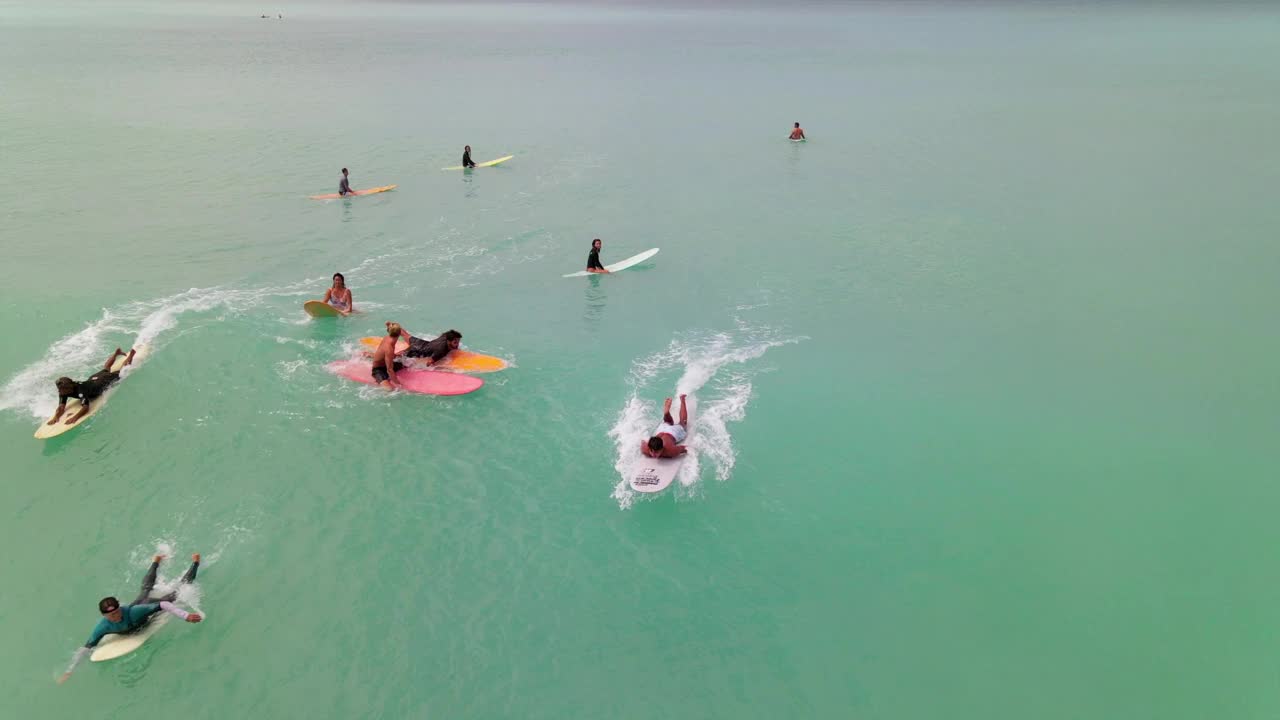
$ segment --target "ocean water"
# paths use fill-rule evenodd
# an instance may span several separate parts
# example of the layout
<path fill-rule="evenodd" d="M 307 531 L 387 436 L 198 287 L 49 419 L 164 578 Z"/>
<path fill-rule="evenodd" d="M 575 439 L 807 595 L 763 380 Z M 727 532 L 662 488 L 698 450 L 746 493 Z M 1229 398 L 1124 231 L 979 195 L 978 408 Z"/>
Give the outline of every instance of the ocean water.
<path fill-rule="evenodd" d="M 773 5 L 86 2 L 0 2 L 0 144 L 3 280 L 0 284 L 0 454 L 5 498 L 0 533 L 0 686 L 7 718 L 111 717 L 161 712 L 182 718 L 1263 718 L 1277 715 L 1275 636 L 1280 580 L 1266 549 L 1276 544 L 1278 357 L 1280 10 L 1261 5 L 1088 3 Z M 389 395 L 327 372 L 388 319 L 425 335 L 457 327 L 467 347 L 512 361 L 475 394 L 453 398 Z M 98 598 L 131 594 L 156 551 L 172 579 L 195 551 L 206 558 L 190 604 L 208 616 L 202 625 L 171 624 L 134 655 L 54 682 L 95 623 Z M 621 475 L 665 397 L 680 391 L 699 402 L 691 456 L 673 489 L 649 499 L 628 492 Z M 147 342 L 154 350 L 85 427 L 46 443 L 30 436 L 55 405 L 54 378 L 89 375 L 113 348 Z M 361 315 L 314 322 L 300 310 L 344 271 Z M 617 276 L 568 279 L 600 236 L 606 263 L 658 246 L 654 259 Z M 358 188 L 397 183 L 394 193 L 326 203 L 344 165 Z M 514 153 L 504 167 L 449 173 L 467 143 L 478 161 Z M 796 120 L 810 141 L 786 142 Z"/>

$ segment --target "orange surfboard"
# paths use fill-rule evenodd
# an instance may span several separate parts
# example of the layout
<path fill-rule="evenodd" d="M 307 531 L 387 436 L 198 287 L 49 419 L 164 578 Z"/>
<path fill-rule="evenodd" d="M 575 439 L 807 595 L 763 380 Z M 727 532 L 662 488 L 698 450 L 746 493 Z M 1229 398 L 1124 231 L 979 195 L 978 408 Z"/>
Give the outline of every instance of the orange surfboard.
<path fill-rule="evenodd" d="M 435 366 L 440 369 L 471 373 L 483 373 L 500 371 L 508 367 L 508 363 L 500 358 L 481 354 L 461 349 L 453 351 Z M 366 347 L 365 353 L 372 353 L 381 341 L 382 337 L 366 337 L 361 339 L 361 343 Z M 397 344 L 396 351 L 398 355 L 408 349 L 407 342 L 402 341 Z"/>
<path fill-rule="evenodd" d="M 370 195 L 389 191 L 399 186 L 396 185 L 385 186 L 355 191 L 345 197 Z M 310 199 L 323 200 L 336 199 L 343 197 L 337 193 L 326 194 L 310 196 Z"/>

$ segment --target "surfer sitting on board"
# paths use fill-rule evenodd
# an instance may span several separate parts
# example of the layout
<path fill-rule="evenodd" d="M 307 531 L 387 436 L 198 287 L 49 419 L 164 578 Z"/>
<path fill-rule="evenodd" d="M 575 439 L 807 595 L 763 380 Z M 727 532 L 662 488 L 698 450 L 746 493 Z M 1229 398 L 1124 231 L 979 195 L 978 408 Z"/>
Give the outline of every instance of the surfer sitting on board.
<path fill-rule="evenodd" d="M 332 280 L 332 286 L 326 292 L 322 302 L 327 303 L 340 313 L 348 316 L 353 310 L 352 293 L 345 285 L 345 278 L 342 273 L 334 273 Z"/>
<path fill-rule="evenodd" d="M 341 196 L 345 196 L 351 194 L 355 194 L 355 191 L 351 189 L 349 182 L 348 169 L 344 167 L 342 170 L 342 177 L 339 184 L 338 194 Z"/>
<path fill-rule="evenodd" d="M 791 132 L 790 137 L 791 140 L 801 140 L 806 139 L 805 135 L 803 130 L 798 122 L 794 123 L 794 128 Z"/>
<path fill-rule="evenodd" d="M 114 596 L 103 598 L 97 606 L 103 617 L 94 629 L 86 644 L 77 651 L 71 665 L 59 679 L 59 683 L 65 682 L 82 659 L 108 634 L 126 634 L 138 631 L 156 614 L 163 611 L 192 623 L 198 623 L 204 618 L 198 613 L 185 611 L 172 604 L 178 595 L 176 590 L 157 598 L 151 598 L 159 565 L 164 556 L 156 555 L 142 582 L 141 591 L 132 604 L 123 606 Z M 195 580 L 201 556 L 197 553 L 192 556 L 193 563 L 180 580 L 180 584 L 189 584 Z"/>
<path fill-rule="evenodd" d="M 411 358 L 426 358 L 426 365 L 433 365 L 441 361 L 451 352 L 459 347 L 462 334 L 455 330 L 450 329 L 430 341 L 413 337 L 406 331 L 402 331 L 402 335 L 407 341 L 409 346 L 404 354 Z"/>
<path fill-rule="evenodd" d="M 592 273 L 610 273 L 601 263 L 599 255 L 602 245 L 601 239 L 597 238 L 593 240 L 592 245 L 587 261 L 586 271 Z"/>
<path fill-rule="evenodd" d="M 687 437 L 688 416 L 686 399 L 687 395 L 681 394 L 680 422 L 676 425 L 670 413 L 672 402 L 670 397 L 665 399 L 663 411 L 663 422 L 656 430 L 653 436 L 641 443 L 641 452 L 646 456 L 656 458 L 674 458 L 686 453 L 688 448 L 680 444 L 684 442 Z"/>
<path fill-rule="evenodd" d="M 66 424 L 74 424 L 89 412 L 91 402 L 101 396 L 120 377 L 120 373 L 110 369 L 118 357 L 125 354 L 119 347 L 112 354 L 106 361 L 102 370 L 95 373 L 84 382 L 77 382 L 68 377 L 58 378 L 55 382 L 59 395 L 59 405 L 54 415 L 46 424 L 53 425 L 64 415 L 67 399 L 74 397 L 81 401 L 81 409 L 66 420 Z M 137 350 L 131 348 L 125 360 L 124 366 L 130 365 Z"/>
<path fill-rule="evenodd" d="M 399 385 L 396 372 L 403 369 L 403 365 L 395 359 L 395 347 L 403 331 L 400 325 L 394 322 L 386 322 L 387 336 L 382 339 L 373 355 L 371 372 L 374 383 L 390 390 Z"/>
<path fill-rule="evenodd" d="M 462 164 L 463 168 L 474 168 L 477 166 L 471 158 L 471 149 L 469 145 L 464 146 L 464 153 L 462 159 Z"/>

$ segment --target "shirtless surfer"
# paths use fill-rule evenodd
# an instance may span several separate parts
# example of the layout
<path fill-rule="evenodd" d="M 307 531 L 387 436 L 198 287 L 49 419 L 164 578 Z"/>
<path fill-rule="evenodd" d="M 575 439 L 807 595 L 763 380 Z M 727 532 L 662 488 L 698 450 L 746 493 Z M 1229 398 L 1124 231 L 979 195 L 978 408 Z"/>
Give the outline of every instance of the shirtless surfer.
<path fill-rule="evenodd" d="M 674 458 L 686 453 L 687 449 L 682 443 L 686 440 L 688 433 L 688 416 L 686 394 L 680 394 L 680 423 L 675 423 L 670 413 L 672 402 L 670 397 L 665 399 L 663 411 L 663 423 L 655 430 L 654 435 L 641 443 L 641 451 L 646 457 L 661 458 Z"/>
<path fill-rule="evenodd" d="M 387 335 L 381 341 L 373 354 L 371 372 L 374 383 L 390 390 L 398 387 L 400 383 L 396 376 L 397 371 L 402 370 L 403 366 L 396 358 L 396 346 L 403 332 L 401 326 L 394 322 L 386 322 Z"/>
<path fill-rule="evenodd" d="M 88 640 L 76 653 L 70 666 L 58 680 L 59 684 L 65 682 L 86 654 L 92 651 L 107 634 L 127 634 L 136 632 L 146 626 L 153 616 L 163 611 L 190 623 L 200 623 L 203 618 L 199 613 L 185 611 L 172 604 L 178 595 L 176 590 L 157 598 L 152 598 L 158 567 L 164 556 L 157 554 L 143 580 L 140 593 L 130 605 L 123 605 L 113 596 L 104 597 L 97 605 L 102 618 L 95 627 Z M 192 564 L 180 580 L 180 584 L 189 584 L 195 580 L 200 561 L 200 553 L 192 556 Z"/>
<path fill-rule="evenodd" d="M 591 249 L 587 261 L 586 271 L 590 273 L 609 273 L 610 271 L 603 266 L 600 261 L 599 254 L 602 248 L 602 243 L 601 239 L 597 238 L 593 240 Z"/>
<path fill-rule="evenodd" d="M 54 416 L 46 423 L 53 426 L 65 413 L 67 399 L 74 397 L 81 401 L 81 408 L 66 420 L 66 424 L 73 425 L 89 412 L 91 402 L 99 397 L 113 384 L 119 380 L 120 373 L 110 369 L 118 357 L 125 354 L 121 348 L 116 348 L 103 365 L 103 369 L 96 372 L 85 381 L 77 382 L 68 377 L 60 377 L 55 382 L 59 395 L 59 404 Z M 132 363 L 137 350 L 131 349 L 127 355 L 122 369 Z"/>
<path fill-rule="evenodd" d="M 340 180 L 338 192 L 339 196 L 355 195 L 355 191 L 350 186 L 348 174 L 348 169 L 344 167 L 342 170 L 342 177 Z"/>
<path fill-rule="evenodd" d="M 796 122 L 792 131 L 791 130 L 790 139 L 793 140 L 802 140 L 806 139 L 805 134 L 803 130 L 798 122 Z"/>
<path fill-rule="evenodd" d="M 334 273 L 332 280 L 332 286 L 326 292 L 322 300 L 343 315 L 348 315 L 354 311 L 351 291 L 345 285 L 345 276 L 341 273 Z"/>

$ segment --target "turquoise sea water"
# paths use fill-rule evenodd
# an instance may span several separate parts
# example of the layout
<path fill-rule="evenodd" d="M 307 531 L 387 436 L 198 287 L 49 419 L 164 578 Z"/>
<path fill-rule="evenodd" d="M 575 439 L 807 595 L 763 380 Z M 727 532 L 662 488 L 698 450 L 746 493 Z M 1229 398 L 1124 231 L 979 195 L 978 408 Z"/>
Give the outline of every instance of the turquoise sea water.
<path fill-rule="evenodd" d="M 1 716 L 44 718 L 170 713 L 177 717 L 698 718 L 1263 718 L 1277 714 L 1275 631 L 1280 581 L 1266 550 L 1276 543 L 1277 336 L 1280 12 L 1263 7 L 1085 4 L 1019 5 L 675 6 L 0 2 L 0 165 L 4 170 L 0 344 L 0 455 L 3 459 Z M 390 318 L 421 334 L 458 327 L 467 346 L 514 362 L 470 397 L 388 396 L 325 371 Z M 172 624 L 133 656 L 53 682 L 92 627 L 101 595 L 130 596 L 157 549 L 174 577 L 192 551 L 206 554 L 193 604 L 208 614 L 203 625 Z M 675 490 L 644 500 L 624 490 L 619 470 L 677 387 L 700 403 L 692 456 Z M 30 438 L 62 373 L 85 377 L 118 345 L 155 348 L 87 426 L 47 443 Z M 343 271 L 364 314 L 341 321 L 309 321 L 299 307 Z M 618 276 L 569 279 L 599 236 L 609 263 L 656 245 L 655 259 Z M 394 193 L 329 203 L 306 198 L 333 190 L 344 165 L 358 188 L 397 182 Z M 467 143 L 478 161 L 514 153 L 502 168 L 449 174 Z M 803 123 L 810 142 L 786 142 L 792 121 Z"/>

